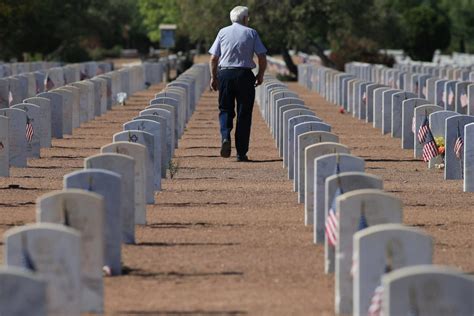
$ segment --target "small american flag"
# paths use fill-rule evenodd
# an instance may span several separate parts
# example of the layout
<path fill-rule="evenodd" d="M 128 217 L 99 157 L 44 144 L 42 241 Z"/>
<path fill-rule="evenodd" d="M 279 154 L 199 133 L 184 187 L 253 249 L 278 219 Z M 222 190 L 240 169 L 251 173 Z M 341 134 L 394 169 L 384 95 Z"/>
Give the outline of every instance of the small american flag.
<path fill-rule="evenodd" d="M 463 138 L 460 131 L 459 125 L 458 124 L 457 132 L 457 136 L 454 147 L 454 152 L 456 156 L 457 159 L 461 159 L 462 158 L 464 143 Z"/>
<path fill-rule="evenodd" d="M 365 91 L 364 92 L 362 96 L 362 102 L 365 104 L 367 100 L 367 95 Z"/>
<path fill-rule="evenodd" d="M 11 91 L 9 91 L 8 98 L 9 106 L 11 106 L 13 102 L 13 96 Z"/>
<path fill-rule="evenodd" d="M 382 285 L 380 285 L 375 289 L 374 294 L 371 300 L 371 303 L 369 307 L 368 314 L 370 316 L 381 316 L 383 315 L 382 310 L 382 301 L 383 297 L 384 289 Z"/>
<path fill-rule="evenodd" d="M 428 130 L 423 147 L 423 161 L 428 162 L 439 154 L 437 145 L 436 144 L 430 129 L 428 127 Z"/>
<path fill-rule="evenodd" d="M 371 303 L 369 307 L 368 314 L 370 316 L 383 316 L 382 309 L 383 297 L 384 289 L 381 282 L 381 284 L 375 289 L 374 294 L 371 300 Z M 391 264 L 387 263 L 385 267 L 384 275 L 385 274 L 390 273 L 393 269 Z"/>
<path fill-rule="evenodd" d="M 418 140 L 420 144 L 424 143 L 427 135 L 430 130 L 428 118 L 426 115 L 418 131 L 417 136 Z"/>
<path fill-rule="evenodd" d="M 338 214 L 336 212 L 336 200 L 338 196 L 342 194 L 342 191 L 340 187 L 337 187 L 336 191 L 329 210 L 328 215 L 326 219 L 325 230 L 326 237 L 330 246 L 335 247 L 337 243 L 338 239 L 338 235 L 337 233 L 339 222 Z"/>
<path fill-rule="evenodd" d="M 27 117 L 26 130 L 26 141 L 27 139 L 28 143 L 32 143 L 31 142 L 33 138 L 34 132 L 33 124 L 30 122 L 32 121 L 31 119 Z"/>
<path fill-rule="evenodd" d="M 369 227 L 366 216 L 365 217 L 365 212 L 366 211 L 362 210 L 359 220 L 358 231 L 362 230 Z M 356 272 L 358 267 L 357 262 L 357 258 L 353 256 L 352 260 L 352 264 L 351 268 L 350 273 L 352 277 L 354 276 Z"/>

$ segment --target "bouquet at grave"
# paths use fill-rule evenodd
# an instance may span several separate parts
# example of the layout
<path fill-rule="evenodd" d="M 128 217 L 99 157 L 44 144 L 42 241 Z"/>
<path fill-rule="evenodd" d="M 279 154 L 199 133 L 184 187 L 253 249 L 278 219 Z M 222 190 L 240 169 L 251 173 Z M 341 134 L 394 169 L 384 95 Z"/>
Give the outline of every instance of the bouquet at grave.
<path fill-rule="evenodd" d="M 125 105 L 125 101 L 127 98 L 127 93 L 123 92 L 119 92 L 118 94 L 117 92 L 117 100 L 121 106 Z"/>
<path fill-rule="evenodd" d="M 439 137 L 435 137 L 435 142 L 438 148 L 439 155 L 442 155 L 444 158 L 445 150 L 445 142 L 443 137 L 441 136 L 437 136 Z"/>
<path fill-rule="evenodd" d="M 445 151 L 445 141 L 443 137 L 441 136 L 437 136 L 439 137 L 435 137 L 435 141 L 436 145 L 438 148 L 438 153 L 442 160 L 442 162 L 438 164 L 435 164 L 435 168 L 438 169 L 444 169 L 445 165 L 444 163 Z"/>

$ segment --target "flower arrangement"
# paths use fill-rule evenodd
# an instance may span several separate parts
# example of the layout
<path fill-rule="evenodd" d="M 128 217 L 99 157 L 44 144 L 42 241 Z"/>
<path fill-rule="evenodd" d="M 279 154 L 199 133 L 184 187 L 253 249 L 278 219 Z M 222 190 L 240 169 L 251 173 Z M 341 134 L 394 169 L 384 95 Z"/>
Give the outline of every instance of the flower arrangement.
<path fill-rule="evenodd" d="M 445 148 L 445 142 L 444 137 L 440 136 L 436 137 L 435 138 L 435 142 L 438 148 L 439 155 L 442 155 L 444 158 Z"/>
<path fill-rule="evenodd" d="M 434 138 L 436 145 L 438 148 L 438 156 L 440 156 L 442 160 L 442 162 L 438 164 L 435 164 L 435 168 L 440 169 L 444 169 L 445 163 L 444 165 L 445 149 L 445 142 L 444 137 L 440 136 Z"/>

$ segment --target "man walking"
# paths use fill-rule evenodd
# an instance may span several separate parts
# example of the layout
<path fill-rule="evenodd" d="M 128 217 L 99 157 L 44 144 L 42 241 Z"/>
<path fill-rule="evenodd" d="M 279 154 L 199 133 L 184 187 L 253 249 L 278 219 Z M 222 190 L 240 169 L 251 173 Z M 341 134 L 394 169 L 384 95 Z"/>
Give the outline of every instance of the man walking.
<path fill-rule="evenodd" d="M 209 51 L 211 55 L 210 61 L 211 75 L 210 85 L 212 90 L 219 90 L 219 114 L 220 130 L 222 139 L 220 155 L 225 158 L 231 157 L 231 132 L 235 115 L 235 103 L 237 103 L 237 119 L 235 135 L 235 146 L 237 153 L 237 161 L 249 161 L 247 154 L 249 146 L 253 105 L 255 97 L 255 87 L 261 84 L 266 67 L 266 49 L 262 43 L 257 32 L 253 29 L 248 27 L 249 16 L 247 7 L 237 6 L 230 13 L 231 25 L 220 30 L 215 41 Z M 251 70 L 256 67 L 253 60 L 254 52 L 258 58 L 259 70 L 256 78 Z"/>

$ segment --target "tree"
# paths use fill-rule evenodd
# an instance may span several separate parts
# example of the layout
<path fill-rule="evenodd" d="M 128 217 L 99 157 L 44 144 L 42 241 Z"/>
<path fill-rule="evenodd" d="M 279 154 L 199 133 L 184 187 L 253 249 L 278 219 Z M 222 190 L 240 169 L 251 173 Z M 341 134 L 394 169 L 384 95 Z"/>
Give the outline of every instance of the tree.
<path fill-rule="evenodd" d="M 474 53 L 474 0 L 444 0 L 440 6 L 442 10 L 448 14 L 451 22 L 451 37 L 450 50 L 469 53 Z"/>
<path fill-rule="evenodd" d="M 450 23 L 446 16 L 444 16 L 428 5 L 423 4 L 416 7 L 406 10 L 402 17 L 402 26 L 405 36 L 403 46 L 404 49 L 413 59 L 418 60 L 431 61 L 435 50 L 447 48 L 450 42 Z"/>
<path fill-rule="evenodd" d="M 28 53 L 32 55 L 39 54 L 44 58 L 57 59 L 72 62 L 91 59 L 90 52 L 96 49 L 112 48 L 117 45 L 138 47 L 148 43 L 140 18 L 135 0 L 24 0 L 20 1 L 8 0 L 0 0 L 0 57 L 5 59 L 16 58 L 22 61 L 23 53 Z M 101 54 L 96 58 L 104 58 Z"/>

